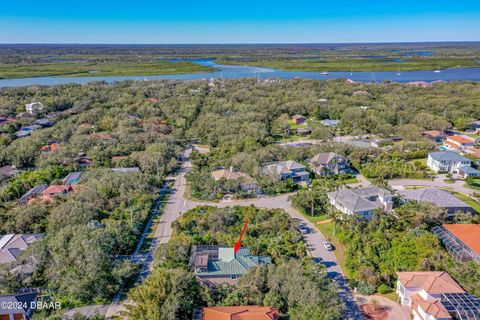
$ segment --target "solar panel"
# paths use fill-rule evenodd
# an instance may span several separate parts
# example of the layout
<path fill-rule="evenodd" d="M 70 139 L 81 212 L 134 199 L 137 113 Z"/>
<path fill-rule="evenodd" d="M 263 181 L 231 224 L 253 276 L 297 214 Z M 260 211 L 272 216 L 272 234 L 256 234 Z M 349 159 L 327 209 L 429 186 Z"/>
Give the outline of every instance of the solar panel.
<path fill-rule="evenodd" d="M 447 294 L 442 294 L 441 301 L 442 304 L 445 308 L 455 320 L 480 320 L 480 298 L 473 295 L 469 293 L 445 293 Z"/>

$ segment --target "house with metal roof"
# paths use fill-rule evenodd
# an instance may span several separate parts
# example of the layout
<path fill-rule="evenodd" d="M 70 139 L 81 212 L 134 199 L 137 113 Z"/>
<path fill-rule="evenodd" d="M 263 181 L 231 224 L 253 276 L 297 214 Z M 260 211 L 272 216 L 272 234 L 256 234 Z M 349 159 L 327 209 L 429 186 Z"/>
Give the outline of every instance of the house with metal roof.
<path fill-rule="evenodd" d="M 272 176 L 281 181 L 291 179 L 296 183 L 310 183 L 310 173 L 307 171 L 305 166 L 295 161 L 289 160 L 287 161 L 283 161 L 268 163 L 262 166 L 262 170 L 263 174 L 267 175 Z"/>
<path fill-rule="evenodd" d="M 75 185 L 79 183 L 82 173 L 80 172 L 70 172 L 62 181 L 64 185 Z"/>
<path fill-rule="evenodd" d="M 425 202 L 434 204 L 439 207 L 446 209 L 449 216 L 453 216 L 456 212 L 460 211 L 465 212 L 476 213 L 476 211 L 469 205 L 453 196 L 450 192 L 433 187 L 427 187 L 423 188 L 414 190 L 399 190 L 398 192 L 404 200 L 411 201 Z"/>
<path fill-rule="evenodd" d="M 443 151 L 439 152 L 428 153 L 427 164 L 429 168 L 436 172 L 441 172 L 458 173 L 460 168 L 465 166 L 470 167 L 472 163 L 472 161 L 456 152 L 450 151 Z"/>
<path fill-rule="evenodd" d="M 393 209 L 393 196 L 388 190 L 374 186 L 368 186 L 370 187 L 355 189 L 343 189 L 327 193 L 331 205 L 343 213 L 351 215 L 357 215 L 364 218 L 369 219 L 375 210 L 381 210 L 387 212 Z"/>
<path fill-rule="evenodd" d="M 205 283 L 211 285 L 216 285 L 224 283 L 235 284 L 238 278 L 244 274 L 250 269 L 257 266 L 271 263 L 271 258 L 267 256 L 258 256 L 250 254 L 249 248 L 242 247 L 235 253 L 233 248 L 224 246 L 206 245 L 197 245 L 192 247 L 192 252 L 190 258 L 190 270 L 195 273 L 198 278 Z"/>
<path fill-rule="evenodd" d="M 45 190 L 49 187 L 48 186 L 47 184 L 43 184 L 35 186 L 29 190 L 19 199 L 19 203 L 22 204 L 26 204 L 31 200 L 41 196 L 44 190 Z"/>

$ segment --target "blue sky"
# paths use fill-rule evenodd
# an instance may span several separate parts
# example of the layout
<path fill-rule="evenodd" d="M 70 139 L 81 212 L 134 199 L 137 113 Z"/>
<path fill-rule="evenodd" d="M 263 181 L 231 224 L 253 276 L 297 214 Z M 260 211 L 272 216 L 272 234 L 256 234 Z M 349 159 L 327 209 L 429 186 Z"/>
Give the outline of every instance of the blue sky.
<path fill-rule="evenodd" d="M 480 41 L 480 0 L 424 0 L 384 1 L 317 0 L 273 1 L 267 0 L 215 1 L 111 0 L 84 0 L 78 1 L 54 0 L 7 0 L 2 2 L 0 9 L 0 43 L 283 43 L 296 42 L 300 43 L 430 41 Z"/>

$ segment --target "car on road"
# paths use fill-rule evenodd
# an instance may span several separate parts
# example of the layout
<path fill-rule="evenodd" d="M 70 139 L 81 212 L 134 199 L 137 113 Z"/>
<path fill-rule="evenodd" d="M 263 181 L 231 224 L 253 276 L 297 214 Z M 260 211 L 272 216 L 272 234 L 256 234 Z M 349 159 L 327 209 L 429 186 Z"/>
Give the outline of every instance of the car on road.
<path fill-rule="evenodd" d="M 302 234 L 306 234 L 309 233 L 309 228 L 303 224 L 300 224 L 298 228 L 299 228 L 299 229 Z"/>
<path fill-rule="evenodd" d="M 323 242 L 323 246 L 324 246 L 326 250 L 330 251 L 333 250 L 333 245 L 332 247 L 331 243 L 327 242 Z"/>

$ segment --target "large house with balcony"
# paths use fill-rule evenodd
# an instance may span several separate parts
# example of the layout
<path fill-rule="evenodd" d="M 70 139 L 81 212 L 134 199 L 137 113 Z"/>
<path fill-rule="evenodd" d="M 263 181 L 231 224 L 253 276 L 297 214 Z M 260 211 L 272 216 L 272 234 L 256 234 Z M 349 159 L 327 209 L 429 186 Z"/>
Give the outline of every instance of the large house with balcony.
<path fill-rule="evenodd" d="M 480 298 L 474 296 L 464 291 L 462 287 L 446 272 L 441 271 L 435 272 L 397 272 L 397 293 L 400 299 L 400 303 L 404 306 L 410 307 L 413 320 L 450 320 L 477 319 L 480 303 Z"/>
<path fill-rule="evenodd" d="M 449 136 L 446 138 L 445 145 L 448 149 L 457 150 L 462 150 L 466 148 L 471 147 L 474 145 L 474 141 L 476 141 L 472 138 L 467 137 L 465 136 L 455 135 L 453 136 Z"/>
<path fill-rule="evenodd" d="M 427 164 L 429 168 L 436 172 L 441 172 L 458 173 L 462 167 L 470 167 L 472 163 L 471 160 L 455 152 L 451 151 L 443 151 L 439 152 L 434 152 L 428 154 Z"/>
<path fill-rule="evenodd" d="M 349 169 L 348 162 L 345 157 L 332 152 L 325 153 L 320 153 L 314 156 L 309 162 L 310 168 L 317 174 L 323 176 L 334 174 L 343 174 L 348 173 Z"/>
<path fill-rule="evenodd" d="M 374 211 L 379 209 L 386 212 L 392 210 L 393 206 L 393 195 L 387 190 L 374 186 L 356 189 L 344 189 L 326 193 L 329 199 L 332 206 L 333 206 L 340 211 L 346 214 L 352 215 L 354 214 L 367 219 L 370 219 Z"/>
<path fill-rule="evenodd" d="M 282 161 L 265 164 L 262 168 L 263 173 L 266 175 L 271 176 L 280 181 L 291 179 L 296 183 L 310 183 L 310 173 L 307 171 L 305 166 L 295 161 L 289 160 L 287 161 Z"/>

